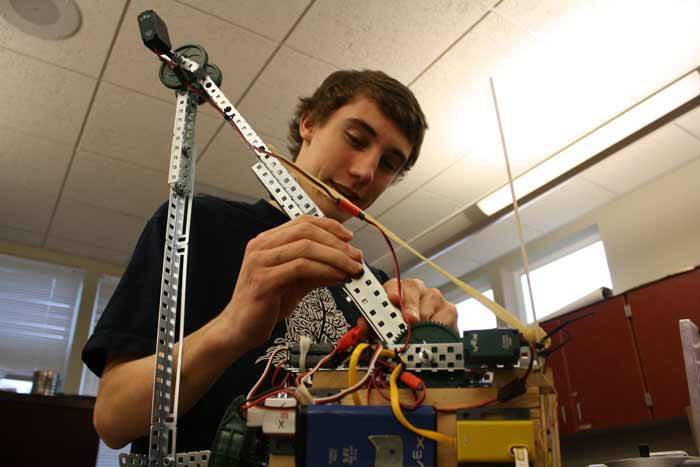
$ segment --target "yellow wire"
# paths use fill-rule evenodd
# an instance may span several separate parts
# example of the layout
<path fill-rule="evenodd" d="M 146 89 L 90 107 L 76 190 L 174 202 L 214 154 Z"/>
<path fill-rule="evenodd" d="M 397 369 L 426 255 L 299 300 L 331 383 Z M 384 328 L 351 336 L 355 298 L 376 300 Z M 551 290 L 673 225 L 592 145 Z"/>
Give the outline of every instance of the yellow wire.
<path fill-rule="evenodd" d="M 361 355 L 364 350 L 370 346 L 366 343 L 359 343 L 356 347 L 352 353 L 349 364 L 348 379 L 348 388 L 352 387 L 356 384 L 357 376 L 357 366 Z M 357 405 L 361 405 L 361 401 L 357 392 L 352 392 L 352 398 L 356 406 Z"/>
<path fill-rule="evenodd" d="M 397 365 L 392 372 L 390 378 L 390 396 L 392 412 L 398 421 L 405 427 L 411 431 L 424 437 L 435 441 L 452 445 L 456 445 L 456 438 L 435 431 L 423 429 L 414 426 L 406 419 L 401 410 L 397 382 L 398 376 L 401 371 L 403 365 Z"/>
<path fill-rule="evenodd" d="M 357 366 L 359 362 L 359 359 L 363 351 L 368 347 L 368 343 L 359 343 L 356 347 L 351 355 L 348 374 L 348 388 L 352 387 L 356 384 L 357 378 Z M 395 356 L 395 354 L 392 350 L 383 349 L 380 353 L 379 357 L 386 357 L 391 358 Z M 353 392 L 352 397 L 355 405 L 361 405 L 361 401 L 357 392 Z"/>

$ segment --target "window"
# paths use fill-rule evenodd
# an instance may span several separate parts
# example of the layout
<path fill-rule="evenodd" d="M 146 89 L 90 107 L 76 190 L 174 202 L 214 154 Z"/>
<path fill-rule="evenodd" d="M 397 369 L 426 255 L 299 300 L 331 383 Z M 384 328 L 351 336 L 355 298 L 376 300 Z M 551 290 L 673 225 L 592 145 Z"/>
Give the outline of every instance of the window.
<path fill-rule="evenodd" d="M 95 299 L 93 307 L 92 315 L 89 334 L 91 335 L 105 308 L 115 290 L 120 278 L 115 276 L 101 275 L 98 281 Z M 80 395 L 87 395 L 96 396 L 99 384 L 99 378 L 90 371 L 84 364 L 81 380 L 80 391 Z"/>
<path fill-rule="evenodd" d="M 34 369 L 51 369 L 65 376 L 74 327 L 83 286 L 83 272 L 75 269 L 6 255 L 0 255 L 0 369 L 4 369 L 9 380 L 31 381 Z"/>
<path fill-rule="evenodd" d="M 531 271 L 530 276 L 534 294 L 535 307 L 537 312 L 537 318 L 541 319 L 572 302 L 601 287 L 611 288 L 612 284 L 602 240 L 591 244 L 565 256 L 559 258 Z M 520 279 L 527 319 L 530 324 L 534 319 L 525 274 L 521 274 Z"/>
<path fill-rule="evenodd" d="M 489 309 L 484 306 L 474 298 L 470 298 L 461 302 L 456 305 L 458 314 L 458 326 L 460 334 L 469 330 L 488 329 L 497 327 L 497 321 L 495 315 Z M 494 299 L 493 289 L 482 292 L 483 295 L 492 300 Z"/>

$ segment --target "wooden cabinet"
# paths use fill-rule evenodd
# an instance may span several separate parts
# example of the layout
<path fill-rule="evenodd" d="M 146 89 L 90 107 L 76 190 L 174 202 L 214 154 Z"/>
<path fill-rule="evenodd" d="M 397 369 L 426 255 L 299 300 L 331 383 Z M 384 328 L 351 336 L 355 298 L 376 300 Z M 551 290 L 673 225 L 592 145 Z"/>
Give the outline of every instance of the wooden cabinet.
<path fill-rule="evenodd" d="M 572 339 L 563 349 L 564 355 L 569 372 L 572 408 L 576 425 L 578 430 L 594 428 L 622 426 L 649 421 L 651 416 L 645 403 L 642 373 L 638 363 L 631 327 L 625 314 L 623 297 L 615 297 L 572 313 L 561 321 L 576 320 L 566 328 Z"/>
<path fill-rule="evenodd" d="M 683 416 L 685 407 L 689 405 L 688 388 L 680 341 L 679 319 L 691 319 L 695 324 L 700 324 L 700 269 L 696 269 L 688 273 L 678 275 L 645 286 L 625 294 L 632 315 L 631 320 L 638 343 L 640 357 L 645 373 L 648 390 L 652 398 L 654 418 L 660 419 Z"/>
<path fill-rule="evenodd" d="M 576 429 L 574 414 L 572 410 L 573 405 L 571 401 L 571 392 L 569 380 L 569 373 L 566 362 L 564 358 L 563 348 L 561 348 L 547 357 L 546 364 L 553 369 L 554 382 L 557 392 L 559 407 L 558 417 L 559 421 L 559 430 L 562 435 L 574 433 Z M 558 319 L 541 323 L 542 328 L 547 332 L 553 331 L 562 322 Z M 560 332 L 552 335 L 552 342 L 550 348 L 553 349 L 561 345 L 564 339 L 564 334 Z"/>
<path fill-rule="evenodd" d="M 547 358 L 547 364 L 552 367 L 561 408 L 559 418 L 562 435 L 586 429 L 613 427 L 638 424 L 646 421 L 682 416 L 688 403 L 688 390 L 681 349 L 678 320 L 688 318 L 700 325 L 700 267 L 692 271 L 667 278 L 638 288 L 596 304 L 543 323 L 542 327 L 548 331 L 568 321 L 574 321 L 554 338 L 553 346 L 559 345 L 563 339 L 570 338 L 568 344 Z"/>

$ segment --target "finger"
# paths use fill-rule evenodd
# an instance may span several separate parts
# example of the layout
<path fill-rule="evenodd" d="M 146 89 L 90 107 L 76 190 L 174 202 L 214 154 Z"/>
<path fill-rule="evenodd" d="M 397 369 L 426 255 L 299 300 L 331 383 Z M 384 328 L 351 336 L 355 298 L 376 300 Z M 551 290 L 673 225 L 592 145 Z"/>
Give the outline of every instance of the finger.
<path fill-rule="evenodd" d="M 356 260 L 348 253 L 308 239 L 301 239 L 289 244 L 268 250 L 259 253 L 260 260 L 260 265 L 267 267 L 277 266 L 298 259 L 305 259 L 314 262 L 321 263 L 342 271 L 347 275 L 354 276 L 360 273 L 363 269 L 361 261 Z"/>
<path fill-rule="evenodd" d="M 346 278 L 348 273 L 342 270 L 326 264 L 304 258 L 298 258 L 270 268 L 265 268 L 264 273 L 266 279 L 270 285 L 270 289 L 280 293 L 285 289 L 291 287 L 294 289 L 293 293 L 302 297 L 307 293 L 316 288 L 320 287 L 333 285 Z"/>
<path fill-rule="evenodd" d="M 456 330 L 458 330 L 457 324 L 458 320 L 456 309 L 447 307 L 438 311 L 432 316 L 431 320 L 445 325 Z"/>
<path fill-rule="evenodd" d="M 421 290 L 423 286 L 422 281 L 410 280 L 406 280 L 401 283 L 402 287 L 401 287 L 403 294 L 403 306 L 402 313 L 407 323 L 412 324 L 420 321 L 420 313 L 419 315 Z"/>
<path fill-rule="evenodd" d="M 426 288 L 422 293 L 420 298 L 419 313 L 421 322 L 422 321 L 432 320 L 434 315 L 440 310 L 449 304 L 443 297 L 441 293 L 437 289 L 431 288 L 430 289 Z"/>
<path fill-rule="evenodd" d="M 336 220 L 329 218 L 305 215 L 302 215 L 287 223 L 290 226 L 308 223 L 323 229 L 341 239 L 341 240 L 348 241 L 353 238 L 353 232 Z"/>
<path fill-rule="evenodd" d="M 298 240 L 307 239 L 347 253 L 357 260 L 361 259 L 362 252 L 348 243 L 347 240 L 339 237 L 332 232 L 327 230 L 323 227 L 312 222 L 302 222 L 294 224 L 289 223 L 282 227 L 265 232 L 257 237 L 249 243 L 250 249 L 257 250 L 265 250 L 281 246 L 290 244 Z"/>

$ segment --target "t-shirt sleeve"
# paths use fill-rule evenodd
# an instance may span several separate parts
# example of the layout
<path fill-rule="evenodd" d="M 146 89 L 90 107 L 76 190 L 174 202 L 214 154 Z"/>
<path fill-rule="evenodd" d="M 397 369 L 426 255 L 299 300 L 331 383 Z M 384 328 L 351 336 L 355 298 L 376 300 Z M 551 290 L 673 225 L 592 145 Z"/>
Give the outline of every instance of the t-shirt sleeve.
<path fill-rule="evenodd" d="M 101 377 L 108 354 L 130 354 L 136 356 L 152 355 L 155 351 L 156 331 L 162 269 L 165 228 L 165 223 L 167 216 L 167 204 L 163 204 L 147 223 L 143 230 L 127 267 L 93 332 L 82 351 L 82 361 L 97 375 Z"/>

